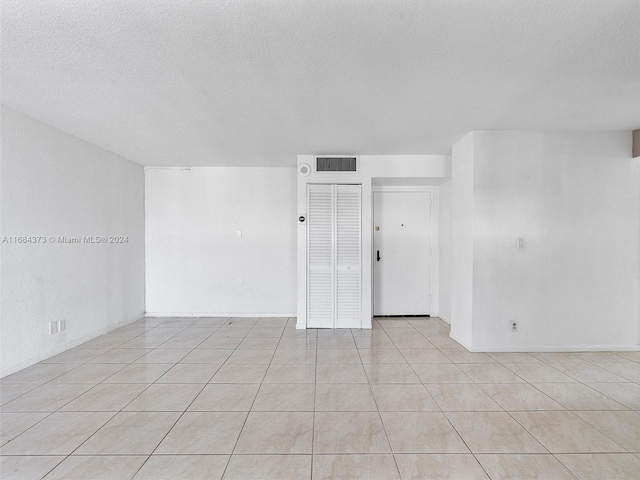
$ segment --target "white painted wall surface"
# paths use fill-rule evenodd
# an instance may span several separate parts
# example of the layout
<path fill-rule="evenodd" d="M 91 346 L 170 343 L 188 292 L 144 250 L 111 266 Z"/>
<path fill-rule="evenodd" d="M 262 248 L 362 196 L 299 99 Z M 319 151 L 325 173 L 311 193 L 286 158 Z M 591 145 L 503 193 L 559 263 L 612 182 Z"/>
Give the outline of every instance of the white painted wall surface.
<path fill-rule="evenodd" d="M 358 173 L 317 173 L 313 167 L 310 176 L 303 176 L 297 173 L 297 216 L 307 214 L 306 201 L 306 193 L 307 183 L 356 183 L 362 185 L 362 328 L 371 328 L 372 304 L 372 184 L 401 186 L 406 185 L 428 185 L 437 186 L 451 177 L 451 157 L 447 155 L 360 155 Z M 297 254 L 297 328 L 306 328 L 306 225 L 298 223 Z M 298 165 L 305 164 L 313 166 L 315 157 L 311 155 L 298 155 Z M 440 296 L 434 291 L 436 300 Z M 439 310 L 436 305 L 433 310 Z"/>
<path fill-rule="evenodd" d="M 452 263 L 452 240 L 451 211 L 452 189 L 452 181 L 450 180 L 439 186 L 439 292 L 439 317 L 449 323 L 451 323 L 451 303 L 452 287 L 451 283 Z"/>
<path fill-rule="evenodd" d="M 139 318 L 144 314 L 144 190 L 143 167 L 2 106 L 1 236 L 128 236 L 128 244 L 1 244 L 1 268 L 0 375 L 6 375 L 114 328 L 119 324 Z M 66 331 L 53 335 L 48 335 L 48 322 L 66 320 Z"/>
<path fill-rule="evenodd" d="M 631 136 L 629 132 L 600 132 L 554 133 L 510 131 L 473 132 L 473 236 L 473 345 L 475 349 L 497 348 L 554 347 L 592 348 L 639 345 L 640 340 L 640 159 L 631 159 Z M 519 333 L 510 333 L 508 323 L 517 320 Z M 524 238 L 524 249 L 516 249 L 516 237 Z M 454 196 L 458 160 L 454 152 Z"/>
<path fill-rule="evenodd" d="M 473 286 L 473 255 L 474 233 L 473 229 L 474 187 L 474 132 L 470 132 L 453 146 L 452 151 L 451 223 L 452 239 L 451 285 L 451 337 L 469 349 L 472 344 Z"/>
<path fill-rule="evenodd" d="M 259 315 L 296 316 L 296 188 L 294 168 L 234 168 L 208 167 L 185 169 L 159 169 L 150 167 L 145 171 L 146 195 L 146 245 L 147 311 L 153 314 L 220 315 Z"/>

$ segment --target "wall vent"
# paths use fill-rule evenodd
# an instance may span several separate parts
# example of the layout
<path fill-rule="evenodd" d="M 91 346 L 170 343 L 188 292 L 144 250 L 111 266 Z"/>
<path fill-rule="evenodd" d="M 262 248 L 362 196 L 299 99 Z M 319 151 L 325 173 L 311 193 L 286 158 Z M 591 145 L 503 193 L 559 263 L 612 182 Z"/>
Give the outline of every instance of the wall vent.
<path fill-rule="evenodd" d="M 357 172 L 357 157 L 353 156 L 349 157 L 346 156 L 342 157 L 317 156 L 316 159 L 316 172 Z"/>

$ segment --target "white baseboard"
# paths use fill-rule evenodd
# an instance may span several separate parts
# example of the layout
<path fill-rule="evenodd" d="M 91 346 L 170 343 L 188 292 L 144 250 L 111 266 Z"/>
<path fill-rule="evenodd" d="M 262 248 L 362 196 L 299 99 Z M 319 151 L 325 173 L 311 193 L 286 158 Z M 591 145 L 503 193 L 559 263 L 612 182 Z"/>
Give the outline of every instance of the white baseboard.
<path fill-rule="evenodd" d="M 144 316 L 151 317 L 226 317 L 255 318 L 259 317 L 270 318 L 285 318 L 296 317 L 297 313 L 257 313 L 235 312 L 146 312 Z"/>
<path fill-rule="evenodd" d="M 640 345 L 574 345 L 570 346 L 470 346 L 472 347 L 464 346 L 471 352 L 517 352 L 515 353 L 528 352 L 589 352 L 612 351 L 640 351 Z"/>
<path fill-rule="evenodd" d="M 145 314 L 135 316 L 124 320 L 113 325 L 78 339 L 72 340 L 64 344 L 30 358 L 0 369 L 0 378 L 10 375 L 61 353 L 119 328 L 144 318 Z"/>
<path fill-rule="evenodd" d="M 447 317 L 441 314 L 436 317 L 439 318 L 448 324 L 451 325 L 451 320 Z"/>
<path fill-rule="evenodd" d="M 307 327 L 305 323 L 296 323 L 296 329 L 307 329 Z M 368 325 L 364 325 L 359 329 L 366 330 L 370 330 L 372 329 L 372 325 L 371 321 Z M 336 329 L 339 330 L 339 329 L 340 328 Z"/>
<path fill-rule="evenodd" d="M 505 353 L 522 353 L 533 352 L 537 353 L 548 352 L 595 352 L 618 351 L 640 351 L 640 345 L 565 345 L 553 346 L 528 345 L 522 346 L 518 345 L 510 346 L 477 346 L 468 344 L 455 337 L 453 333 L 449 336 L 469 351 L 476 353 L 498 352 Z M 439 317 L 445 321 L 448 319 Z"/>

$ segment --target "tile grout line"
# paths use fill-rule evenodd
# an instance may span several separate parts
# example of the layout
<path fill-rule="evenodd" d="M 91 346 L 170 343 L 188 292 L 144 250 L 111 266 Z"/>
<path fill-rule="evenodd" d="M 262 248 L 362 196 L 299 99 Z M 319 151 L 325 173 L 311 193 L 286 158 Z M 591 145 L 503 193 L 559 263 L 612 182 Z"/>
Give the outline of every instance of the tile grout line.
<path fill-rule="evenodd" d="M 50 414 L 48 415 L 32 426 L 28 428 L 12 439 L 7 444 L 11 441 L 17 438 L 25 433 L 39 423 L 53 415 L 55 413 L 61 412 L 61 409 L 70 403 L 74 401 L 86 393 L 92 390 L 102 383 L 102 382 L 96 384 L 62 405 L 56 410 L 48 413 Z M 45 476 L 48 475 L 63 462 L 69 458 L 74 452 L 94 435 L 112 419 L 120 412 L 115 412 L 113 416 L 106 420 L 101 426 L 97 428 L 95 432 L 92 434 L 79 445 L 69 453 L 60 455 L 64 457 L 57 465 L 47 472 Z M 53 378 L 39 386 L 49 385 L 54 380 L 65 374 L 75 370 L 81 366 L 87 364 L 91 364 L 90 361 L 102 355 L 97 356 L 80 363 L 79 365 L 69 370 L 58 376 Z M 112 348 L 102 354 L 107 354 L 109 351 L 114 350 L 118 346 L 128 342 L 134 338 L 136 338 L 157 327 L 157 326 L 147 330 L 146 330 L 140 334 L 135 336 L 130 339 L 118 344 Z M 124 369 L 129 364 L 125 364 L 121 369 L 117 370 L 114 374 Z M 37 411 L 33 413 L 38 413 Z M 107 413 L 106 411 L 102 413 Z M 143 392 L 147 390 L 145 389 Z M 104 334 L 107 335 L 109 334 Z M 89 342 L 84 342 L 87 343 Z M 35 387 L 38 388 L 40 387 Z M 24 412 L 27 413 L 29 412 Z M 68 412 L 71 413 L 73 412 Z"/>
<path fill-rule="evenodd" d="M 74 449 L 68 454 L 65 457 L 62 461 L 64 461 L 69 458 L 83 445 L 88 441 L 95 435 L 108 423 L 120 413 L 122 413 L 127 406 L 134 401 L 150 388 L 155 382 L 155 381 L 151 383 L 141 392 L 133 399 L 129 402 L 124 405 L 120 410 L 114 411 L 114 415 L 109 418 L 88 437 L 82 442 Z M 119 385 L 117 384 L 111 384 L 103 383 L 109 378 L 119 372 L 123 370 L 128 366 L 132 365 L 140 358 L 145 355 L 142 355 L 131 362 L 127 364 L 124 364 L 124 366 L 112 375 L 108 377 L 93 387 L 84 392 L 62 406 L 59 408 L 62 408 L 77 399 L 81 396 L 97 387 L 99 385 L 105 384 L 108 385 Z M 137 335 L 126 341 L 121 344 L 123 344 L 138 337 L 144 335 L 148 331 L 153 329 L 149 329 L 139 335 Z M 190 327 L 186 327 L 181 330 L 173 336 L 166 340 L 167 341 L 179 334 L 188 329 Z M 86 412 L 89 413 L 112 413 L 110 412 L 96 411 L 98 412 Z M 140 384 L 138 383 L 131 383 L 129 384 L 124 384 L 122 385 Z M 166 322 L 164 322 L 153 328 L 156 328 Z M 148 458 L 143 463 L 140 468 L 145 464 Z M 159 347 L 155 347 L 150 350 L 153 350 Z M 115 347 L 110 350 L 113 350 L 118 347 Z M 145 382 L 141 385 L 147 385 Z M 58 409 L 55 413 L 61 411 Z M 145 457 L 145 454 L 140 455 Z M 59 464 L 55 467 L 57 468 Z M 50 471 L 47 475 L 51 473 Z"/>
<path fill-rule="evenodd" d="M 191 401 L 187 406 L 180 414 L 176 420 L 167 431 L 154 448 L 132 477 L 133 478 L 139 473 L 165 439 L 184 415 L 188 409 L 193 403 L 197 397 L 201 394 L 208 384 L 208 382 L 203 384 L 202 388 L 200 390 Z M 189 354 L 197 349 L 199 345 L 203 343 L 214 334 L 222 328 L 223 323 L 217 327 L 214 331 L 195 347 L 189 353 Z M 177 365 L 178 365 L 180 361 L 186 357 L 186 354 L 182 359 L 175 363 L 173 367 L 172 367 L 154 381 L 143 393 L 145 392 L 169 371 Z M 142 393 L 126 405 L 123 409 L 137 399 Z M 213 373 L 209 380 L 216 374 Z M 217 372 L 222 365 L 220 365 L 216 371 Z"/>
<path fill-rule="evenodd" d="M 623 410 L 607 410 L 609 409 L 601 410 L 570 410 L 562 405 L 559 405 L 564 409 L 560 410 L 550 410 L 552 411 L 565 412 L 569 412 L 584 422 L 597 431 L 605 437 L 609 438 L 613 443 L 617 444 L 614 439 L 605 434 L 598 428 L 587 421 L 578 416 L 576 412 L 589 411 L 598 412 L 596 411 L 607 412 L 611 412 L 630 411 L 637 414 L 640 412 L 638 410 L 634 410 L 630 408 L 623 404 L 619 405 L 625 409 Z M 536 359 L 536 361 L 541 363 L 573 379 L 575 381 L 568 383 L 576 385 L 582 385 L 586 386 L 589 390 L 602 396 L 612 401 L 618 403 L 615 399 L 611 398 L 606 394 L 600 392 L 586 383 L 581 381 L 577 378 L 571 375 L 560 370 L 552 365 L 547 364 L 550 360 L 542 360 L 532 357 Z M 23 434 L 47 418 L 55 413 L 59 412 L 65 406 L 74 401 L 78 398 L 91 391 L 98 385 L 102 384 L 105 381 L 103 381 L 95 385 L 68 402 L 61 406 L 54 412 L 42 412 L 45 413 L 49 413 L 46 416 L 24 431 L 17 436 L 19 436 Z M 312 471 L 313 469 L 313 459 L 314 453 L 313 448 L 315 420 L 315 415 L 316 411 L 315 406 L 315 397 L 317 389 L 317 373 L 318 349 L 316 344 L 315 357 L 316 357 L 315 370 L 315 376 L 314 399 L 313 423 L 312 436 L 312 455 L 311 459 L 312 465 Z M 267 372 L 273 363 L 275 353 L 285 335 L 286 331 L 286 326 L 282 333 L 281 331 L 279 340 L 276 346 L 276 350 L 272 353 L 270 361 L 267 367 L 267 371 L 263 377 L 261 382 L 257 393 L 253 400 L 251 408 L 252 409 L 257 397 L 266 377 Z M 535 387 L 534 385 L 527 381 L 514 371 L 505 365 L 500 361 L 495 359 L 497 364 L 510 371 L 516 376 L 522 378 L 523 382 L 521 383 L 519 382 L 514 384 L 521 385 L 527 385 L 532 387 L 547 398 L 553 399 L 543 392 Z M 367 376 L 367 380 L 369 387 L 369 393 L 373 396 L 374 402 L 383 426 L 387 440 L 390 443 L 384 422 L 382 421 L 380 409 L 376 398 L 374 394 L 373 394 L 371 381 L 365 369 L 365 375 Z M 562 452 L 552 453 L 542 444 L 543 448 L 549 453 L 527 454 L 528 455 L 549 455 L 556 459 L 562 465 L 570 471 L 572 471 L 556 457 L 558 456 L 556 455 L 565 453 L 570 454 L 574 454 L 587 453 L 589 452 Z M 64 375 L 74 370 L 83 365 L 87 364 L 91 364 L 90 362 L 96 358 L 118 348 L 118 347 L 123 344 L 119 344 L 110 349 L 102 354 L 95 357 L 89 358 L 79 364 L 71 369 L 61 374 Z M 173 363 L 173 367 L 172 368 L 179 364 L 179 363 L 185 356 L 190 354 L 194 351 L 205 341 L 217 332 L 223 326 L 219 326 L 219 327 L 195 347 L 192 348 L 191 351 L 184 356 L 178 361 Z M 358 345 L 358 342 L 355 342 L 355 335 L 353 331 L 351 331 L 350 334 L 355 343 L 355 347 L 357 350 L 360 361 L 360 363 L 364 368 L 364 363 L 362 359 L 361 349 Z M 153 350 L 161 348 L 161 344 L 151 349 L 150 348 L 150 352 L 148 352 L 141 356 L 126 364 L 124 368 L 129 365 L 134 365 L 141 358 L 153 352 Z M 130 405 L 136 399 L 145 392 L 152 386 L 150 385 L 156 384 L 158 379 L 155 380 L 155 381 L 148 385 L 149 386 L 145 389 L 132 400 L 128 403 L 118 412 L 115 414 L 121 413 L 126 406 Z M 532 436 L 530 432 L 511 415 L 511 412 L 516 412 L 521 410 L 506 410 L 500 405 L 504 412 L 508 413 L 512 419 L 522 427 L 528 434 Z M 630 455 L 634 456 L 634 452 L 631 452 L 625 448 L 623 448 L 624 452 L 611 452 L 607 453 L 602 451 L 602 454 L 619 455 Z M 579 363 L 584 364 L 588 364 L 606 371 L 610 371 L 594 363 L 595 361 L 582 359 Z M 382 326 L 381 329 L 394 346 L 395 349 L 400 350 L 397 346 L 393 336 L 392 338 Z M 38 385 L 33 389 L 15 398 L 17 398 L 30 392 L 42 386 L 52 382 L 60 376 L 58 376 L 53 378 L 42 384 Z M 210 384 L 208 381 L 200 391 L 194 398 L 186 409 L 182 411 L 181 417 L 188 409 L 206 386 Z M 407 361 L 402 352 L 400 352 L 405 360 L 405 364 L 409 365 L 414 375 L 418 376 L 417 375 L 414 369 L 414 364 Z M 49 473 L 54 470 L 64 461 L 73 454 L 64 455 L 63 453 L 62 457 L 64 457 L 53 469 L 49 471 Z M 251 409 L 247 414 L 245 421 L 236 440 L 236 446 L 246 423 L 248 416 L 251 412 Z M 477 382 L 470 378 L 471 384 L 479 387 L 483 390 L 482 385 L 487 382 Z M 443 352 L 441 348 L 434 345 L 434 349 L 438 351 L 450 360 L 451 359 L 447 354 Z M 638 383 L 631 380 L 623 382 L 602 382 L 605 383 L 611 383 L 636 384 Z M 626 363 L 635 364 L 639 363 L 631 359 L 617 363 Z M 246 339 L 250 331 L 258 325 L 253 324 L 255 325 L 248 331 L 242 339 L 240 343 Z M 227 467 L 225 467 L 225 473 L 233 454 L 235 450 L 235 445 L 233 450 L 227 462 Z M 452 424 L 452 427 L 456 433 L 462 440 L 466 444 L 466 443 L 462 437 L 457 431 Z M 217 372 L 221 367 L 227 363 L 229 356 L 222 364 L 218 366 Z M 523 453 L 503 453 L 500 455 L 518 455 Z M 532 410 L 528 409 L 521 411 L 528 412 L 538 412 L 543 410 Z M 445 416 L 448 419 L 445 412 L 441 408 L 436 401 L 436 404 L 440 410 Z M 104 427 L 104 424 L 95 431 L 89 438 L 90 438 L 98 431 Z M 150 454 L 140 467 L 141 469 L 151 456 Z M 181 332 L 188 330 L 194 324 L 181 330 Z M 455 362 L 451 361 L 448 363 L 455 366 L 459 364 Z M 478 463 L 479 462 L 475 454 L 472 451 L 471 453 Z M 423 388 L 426 388 L 425 385 L 419 377 L 419 379 L 421 384 Z M 121 369 L 106 378 L 107 379 L 114 375 L 123 369 Z M 416 325 L 410 324 L 414 330 L 417 330 Z M 175 424 L 168 430 L 167 434 L 174 428 Z M 426 335 L 418 330 L 419 334 L 424 337 Z M 236 351 L 240 344 L 234 348 L 232 353 Z M 486 393 L 493 401 L 493 397 L 485 391 L 485 395 Z M 157 448 L 162 442 L 166 436 L 166 433 L 165 436 L 156 447 Z M 468 364 L 474 364 L 478 362 L 465 362 Z M 488 382 L 491 383 L 495 383 L 504 384 L 504 382 Z M 142 333 L 132 338 L 139 337 L 145 333 Z M 163 324 L 159 324 L 151 328 L 156 328 Z M 210 379 L 209 377 L 209 381 L 215 376 L 215 372 Z M 553 383 L 566 383 L 568 382 L 550 382 Z M 462 373 L 467 377 L 469 376 L 463 371 Z M 538 443 L 540 443 L 537 438 L 533 437 Z M 506 363 L 515 363 L 513 362 L 503 361 Z M 396 460 L 396 469 L 398 469 L 398 465 Z M 124 342 L 124 343 L 128 343 L 131 339 Z M 428 395 L 429 394 L 433 400 L 433 398 L 427 390 Z M 106 421 L 109 422 L 113 417 Z M 173 336 L 179 335 L 179 332 Z M 446 348 L 442 347 L 444 350 L 448 350 Z M 11 401 L 7 402 L 8 403 L 16 399 L 12 399 Z M 316 335 L 316 343 L 318 338 Z M 164 343 L 171 339 L 167 339 Z M 615 374 L 615 371 L 610 373 Z M 624 376 L 620 378 L 624 378 L 627 380 Z M 533 362 L 526 362 L 529 363 L 535 363 Z M 538 382 L 541 383 L 547 383 L 545 382 Z M 22 412 L 15 412 L 18 413 L 24 413 Z M 375 346 L 370 348 L 376 348 Z M 140 362 L 143 364 L 145 362 Z M 74 450 L 72 453 L 76 452 Z M 150 331 L 150 329 L 146 331 Z M 85 443 L 83 442 L 81 445 Z M 155 448 L 153 453 L 155 452 Z M 635 456 L 637 456 L 636 452 Z M 484 469 L 485 468 L 480 465 Z M 394 459 L 395 461 L 395 454 Z"/>
<path fill-rule="evenodd" d="M 288 318 L 285 326 L 272 353 L 269 363 L 256 392 L 252 402 L 246 415 L 230 454 L 222 474 L 221 479 L 225 476 L 238 444 L 243 431 L 245 427 L 256 400 L 259 394 L 267 374 L 272 363 L 275 352 L 282 339 L 285 330 L 288 323 Z M 255 326 L 255 323 L 243 338 L 243 341 Z M 234 351 L 240 347 L 241 341 Z M 258 318 L 257 324 L 261 317 Z"/>
<path fill-rule="evenodd" d="M 409 364 L 412 370 L 417 377 L 423 387 L 427 392 L 434 402 L 436 406 L 440 409 L 440 412 L 447 421 L 453 430 L 463 443 L 469 452 L 474 458 L 474 459 L 482 469 L 489 478 L 490 478 L 489 474 L 486 471 L 473 452 L 470 448 L 466 441 L 458 431 L 453 424 L 440 405 L 435 399 L 424 385 L 421 380 L 416 373 L 411 364 Z M 444 355 L 440 348 L 435 345 L 434 346 L 437 350 Z M 425 338 L 427 338 L 419 332 L 417 332 Z M 396 345 L 392 338 L 391 341 Z M 467 373 L 461 372 L 465 375 Z M 395 459 L 395 452 L 394 454 L 394 461 Z"/>
<path fill-rule="evenodd" d="M 148 386 L 133 399 L 124 405 L 120 410 L 116 411 L 115 411 L 114 415 L 110 418 L 92 434 L 79 445 L 68 455 L 69 457 L 80 448 L 87 442 L 97 434 L 105 425 L 119 414 L 124 412 L 124 409 L 130 404 L 138 398 L 144 393 L 151 388 L 152 384 L 153 386 L 157 380 L 156 378 L 156 381 L 149 383 Z M 127 365 L 127 366 L 132 365 L 135 361 L 134 359 L 134 361 L 128 364 Z M 181 332 L 186 330 L 186 329 L 190 327 L 186 327 L 185 329 L 181 330 Z M 120 371 L 127 367 L 126 366 L 119 370 Z M 175 422 L 172 427 L 168 430 L 170 431 L 173 426 L 175 426 Z M 104 383 L 104 381 L 98 384 L 99 385 L 100 385 Z M 142 385 L 147 385 L 147 383 L 142 383 Z M 109 384 L 112 385 L 118 385 L 116 384 Z M 142 412 L 136 412 L 139 413 L 144 413 Z M 111 377 L 108 377 L 106 380 Z M 135 383 L 133 384 L 137 384 L 139 383 Z M 146 461 L 142 464 L 146 463 Z M 159 379 L 162 375 L 158 378 Z M 107 412 L 110 413 L 112 412 Z M 178 419 L 179 420 L 180 416 Z M 141 454 L 144 455 L 146 454 Z M 149 456 L 151 455 L 150 453 Z"/>
<path fill-rule="evenodd" d="M 489 479 L 491 477 L 477 457 L 477 456 L 469 446 L 467 442 L 457 429 L 440 405 L 433 397 L 426 387 L 427 392 L 434 401 L 436 405 L 440 408 L 440 412 L 444 417 L 447 421 L 453 430 L 463 443 L 476 462 Z M 442 354 L 450 360 L 451 360 L 440 348 L 435 345 L 433 346 Z M 460 371 L 471 380 L 472 384 L 476 385 L 476 382 L 468 376 L 465 371 Z M 424 388 L 424 384 L 418 376 L 418 378 Z M 413 370 L 413 366 L 409 364 L 416 375 L 415 370 Z M 451 361 L 451 364 L 456 365 L 455 363 Z M 392 337 L 391 341 L 395 344 Z M 420 331 L 417 332 L 422 335 Z M 395 453 L 394 458 L 395 460 Z"/>
<path fill-rule="evenodd" d="M 188 409 L 207 386 L 212 379 L 217 373 L 226 363 L 236 350 L 237 350 L 244 339 L 249 334 L 247 333 L 233 350 L 231 354 L 222 362 L 211 376 L 208 381 L 204 383 L 198 394 L 194 397 L 187 407 L 182 411 L 178 418 L 168 430 L 153 450 L 146 461 L 143 463 L 146 463 L 151 457 L 177 424 L 187 411 Z M 230 320 L 229 324 L 233 323 L 233 317 L 222 317 L 226 319 L 223 322 L 215 331 L 196 346 L 193 350 L 197 349 L 199 345 L 203 343 L 220 330 L 221 330 L 226 322 Z M 231 456 L 230 454 L 226 464 L 230 461 Z M 143 464 L 140 469 L 145 465 Z"/>
<path fill-rule="evenodd" d="M 314 349 L 315 354 L 314 371 L 314 387 L 313 406 L 312 425 L 311 448 L 311 463 L 310 480 L 313 480 L 314 459 L 315 455 L 315 433 L 316 411 L 317 388 L 318 358 L 318 337 L 316 336 L 315 348 Z M 317 336 L 317 330 L 316 333 Z"/>
<path fill-rule="evenodd" d="M 56 410 L 52 412 L 44 412 L 49 414 L 47 415 L 30 427 L 24 430 L 19 434 L 14 437 L 1 446 L 3 446 L 9 443 L 40 423 L 47 418 L 58 412 L 67 405 L 86 393 L 94 389 L 98 384 L 97 384 L 70 400 L 66 403 L 62 405 Z M 41 384 L 37 386 L 33 389 L 28 392 L 25 392 L 25 394 L 30 392 L 40 387 L 48 384 L 59 377 L 76 369 L 83 365 L 88 364 L 92 360 L 102 355 L 97 355 L 88 359 L 83 362 L 81 362 L 75 367 L 69 370 L 58 376 L 53 378 L 48 381 Z M 44 476 L 48 475 L 52 471 L 68 458 L 70 457 L 74 450 L 70 453 L 65 455 L 65 454 L 59 455 L 63 457 L 50 471 L 46 472 Z M 112 350 L 117 347 L 109 348 L 107 352 L 102 353 L 105 354 Z M 145 333 L 146 333 L 146 329 L 145 331 L 139 335 L 132 337 L 135 338 Z M 56 363 L 50 363 L 40 362 L 38 363 L 51 364 L 58 364 Z M 10 401 L 16 400 L 23 395 L 21 395 Z M 103 425 L 96 430 L 96 431 L 103 427 L 104 423 Z M 130 340 L 125 341 L 120 344 L 125 343 Z M 110 420 L 109 418 L 105 424 Z M 79 348 L 79 346 L 73 348 Z M 28 411 L 23 413 L 29 413 Z M 40 413 L 38 412 L 32 412 L 35 413 Z M 153 326 L 150 330 L 154 328 Z M 84 342 L 87 343 L 89 342 Z M 20 412 L 15 412 L 18 413 Z"/>
<path fill-rule="evenodd" d="M 367 375 L 367 379 L 368 383 L 369 391 L 372 397 L 376 407 L 376 412 L 383 428 L 389 449 L 392 460 L 393 459 L 396 471 L 399 479 L 402 477 L 400 471 L 397 461 L 396 456 L 391 443 L 387 430 L 386 426 L 382 417 L 378 403 L 371 384 L 371 380 L 367 374 L 365 368 L 365 375 Z M 360 353 L 360 349 L 356 344 L 356 349 L 361 362 L 364 366 L 364 362 L 362 360 L 362 356 Z M 355 335 L 354 337 L 354 343 L 355 341 Z M 353 331 L 352 334 L 353 337 Z"/>

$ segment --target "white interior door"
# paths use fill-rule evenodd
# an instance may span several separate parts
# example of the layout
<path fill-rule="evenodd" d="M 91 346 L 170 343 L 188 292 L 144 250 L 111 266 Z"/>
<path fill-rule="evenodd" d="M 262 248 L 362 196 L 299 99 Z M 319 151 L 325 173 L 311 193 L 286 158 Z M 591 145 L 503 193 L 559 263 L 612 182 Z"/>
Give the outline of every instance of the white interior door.
<path fill-rule="evenodd" d="M 388 191 L 374 193 L 374 315 L 429 315 L 431 311 L 431 192 Z"/>

